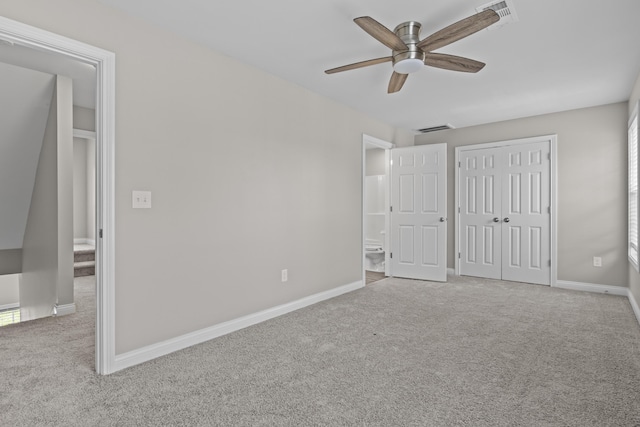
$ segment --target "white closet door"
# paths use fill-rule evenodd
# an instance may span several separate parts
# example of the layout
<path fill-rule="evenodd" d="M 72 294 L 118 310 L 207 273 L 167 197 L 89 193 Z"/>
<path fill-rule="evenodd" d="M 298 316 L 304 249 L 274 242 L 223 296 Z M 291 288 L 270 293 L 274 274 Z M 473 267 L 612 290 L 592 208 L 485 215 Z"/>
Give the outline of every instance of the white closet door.
<path fill-rule="evenodd" d="M 460 247 L 459 260 L 460 274 L 479 277 L 550 285 L 550 145 L 548 141 L 517 145 L 461 151 L 459 157 L 459 193 L 460 219 L 459 232 Z"/>
<path fill-rule="evenodd" d="M 463 151 L 459 157 L 460 165 L 460 225 L 460 245 L 461 251 L 459 255 L 460 274 L 465 275 L 497 279 L 501 278 L 501 187 L 502 183 L 501 164 L 501 150 L 497 148 L 468 151 Z"/>
<path fill-rule="evenodd" d="M 550 150 L 548 141 L 529 144 L 508 146 L 503 149 L 504 166 L 503 170 L 502 205 L 503 224 L 502 243 L 502 279 L 507 280 L 550 285 L 550 162 L 549 158 Z"/>
<path fill-rule="evenodd" d="M 392 149 L 392 186 L 391 190 L 392 202 L 391 226 L 392 239 L 391 264 L 393 276 L 436 281 L 446 281 L 446 215 L 446 144 L 429 145 Z"/>

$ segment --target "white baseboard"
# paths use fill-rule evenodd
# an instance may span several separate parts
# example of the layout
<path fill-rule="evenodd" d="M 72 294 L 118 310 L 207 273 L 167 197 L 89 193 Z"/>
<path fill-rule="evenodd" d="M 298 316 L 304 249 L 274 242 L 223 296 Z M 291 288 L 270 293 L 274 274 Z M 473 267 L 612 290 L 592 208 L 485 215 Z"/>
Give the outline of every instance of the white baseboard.
<path fill-rule="evenodd" d="M 624 287 L 606 285 L 585 283 L 568 281 L 557 280 L 555 284 L 551 286 L 555 287 L 565 289 L 608 294 L 622 296 L 629 296 L 628 288 Z"/>
<path fill-rule="evenodd" d="M 362 280 L 349 284 L 268 309 L 183 335 L 175 338 L 154 344 L 116 356 L 112 372 L 118 371 L 168 354 L 230 333 L 265 321 L 311 305 L 358 289 L 364 286 Z"/>
<path fill-rule="evenodd" d="M 74 244 L 86 244 L 95 246 L 95 239 L 81 238 L 74 238 Z"/>
<path fill-rule="evenodd" d="M 55 314 L 56 316 L 60 316 L 72 314 L 76 312 L 76 308 L 75 303 L 70 303 L 72 304 L 57 305 L 55 309 Z"/>
<path fill-rule="evenodd" d="M 639 307 L 637 302 L 634 297 L 634 296 L 630 290 L 628 290 L 628 295 L 629 301 L 635 314 L 637 320 L 640 325 L 640 307 Z"/>
<path fill-rule="evenodd" d="M 19 303 L 10 303 L 12 304 L 8 304 L 0 305 L 0 311 L 5 310 L 16 309 L 20 307 Z"/>
<path fill-rule="evenodd" d="M 629 288 L 616 286 L 593 284 L 565 281 L 558 280 L 554 286 L 559 288 L 597 293 L 601 293 L 621 296 L 625 296 L 628 298 L 638 323 L 640 324 L 640 308 Z"/>

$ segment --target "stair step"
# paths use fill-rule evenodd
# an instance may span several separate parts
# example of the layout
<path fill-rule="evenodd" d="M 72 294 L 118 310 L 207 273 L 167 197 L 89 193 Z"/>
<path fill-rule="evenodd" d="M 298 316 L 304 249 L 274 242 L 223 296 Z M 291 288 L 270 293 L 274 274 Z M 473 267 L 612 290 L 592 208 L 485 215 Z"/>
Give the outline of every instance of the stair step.
<path fill-rule="evenodd" d="M 74 277 L 79 277 L 95 275 L 95 260 L 89 261 L 74 262 Z"/>
<path fill-rule="evenodd" d="M 94 261 L 95 259 L 95 250 L 91 249 L 86 249 L 88 250 L 82 250 L 74 251 L 74 262 Z"/>

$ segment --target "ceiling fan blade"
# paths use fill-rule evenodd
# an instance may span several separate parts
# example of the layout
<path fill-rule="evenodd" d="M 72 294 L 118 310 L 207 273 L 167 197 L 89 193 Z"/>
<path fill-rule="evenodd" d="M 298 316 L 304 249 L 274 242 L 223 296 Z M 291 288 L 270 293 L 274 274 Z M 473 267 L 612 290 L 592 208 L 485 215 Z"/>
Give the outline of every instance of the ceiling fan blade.
<path fill-rule="evenodd" d="M 475 73 L 481 70 L 486 64 L 482 62 L 462 57 L 452 55 L 435 53 L 426 53 L 424 63 L 429 66 L 450 70 L 471 73 Z"/>
<path fill-rule="evenodd" d="M 401 74 L 394 71 L 391 77 L 388 88 L 388 92 L 389 94 L 397 92 L 402 88 L 408 76 L 408 74 Z"/>
<path fill-rule="evenodd" d="M 331 69 L 325 71 L 326 74 L 331 74 L 351 70 L 355 69 L 369 66 L 391 61 L 393 57 L 385 57 L 363 61 Z"/>
<path fill-rule="evenodd" d="M 397 35 L 374 19 L 365 15 L 364 17 L 355 18 L 353 21 L 374 38 L 393 50 L 405 50 L 409 48 L 406 45 Z"/>
<path fill-rule="evenodd" d="M 475 33 L 499 21 L 500 17 L 495 11 L 490 9 L 464 19 L 440 30 L 421 41 L 416 45 L 425 52 L 430 52 L 445 46 Z"/>

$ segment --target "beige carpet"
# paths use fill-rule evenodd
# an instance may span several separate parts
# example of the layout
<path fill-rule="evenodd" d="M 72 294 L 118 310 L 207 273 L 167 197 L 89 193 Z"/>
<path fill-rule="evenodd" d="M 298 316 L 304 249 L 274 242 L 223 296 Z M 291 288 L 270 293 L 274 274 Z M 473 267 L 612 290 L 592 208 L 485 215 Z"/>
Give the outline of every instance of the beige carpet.
<path fill-rule="evenodd" d="M 0 328 L 0 425 L 128 426 L 132 425 L 307 426 L 640 426 L 640 330 L 626 298 L 561 290 L 539 286 L 451 277 L 450 283 L 435 283 L 387 278 L 365 288 L 106 377 L 93 374 L 93 277 L 76 278 L 78 314 Z"/>

